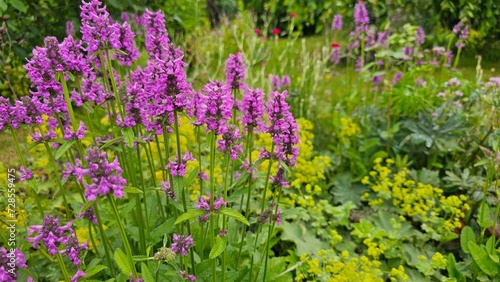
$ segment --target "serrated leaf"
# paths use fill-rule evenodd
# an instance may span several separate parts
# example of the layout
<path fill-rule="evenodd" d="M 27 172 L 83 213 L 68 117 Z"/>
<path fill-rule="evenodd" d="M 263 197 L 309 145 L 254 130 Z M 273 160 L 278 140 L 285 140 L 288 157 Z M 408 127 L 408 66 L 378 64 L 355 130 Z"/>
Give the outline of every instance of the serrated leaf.
<path fill-rule="evenodd" d="M 291 172 L 291 171 L 288 165 L 286 164 L 285 163 L 285 162 L 279 159 L 278 161 L 280 165 L 284 168 L 286 172 L 290 174 Z"/>
<path fill-rule="evenodd" d="M 190 186 L 198 174 L 199 168 L 197 167 L 195 167 L 190 173 L 188 177 L 186 178 L 185 182 L 185 186 L 188 187 Z"/>
<path fill-rule="evenodd" d="M 490 160 L 486 159 L 484 159 L 474 164 L 474 167 L 481 166 L 487 164 L 491 163 L 490 162 Z"/>
<path fill-rule="evenodd" d="M 95 113 L 94 112 L 93 108 L 86 103 L 83 103 L 82 105 L 84 109 L 86 109 L 89 113 L 93 114 L 91 113 Z"/>
<path fill-rule="evenodd" d="M 124 187 L 124 191 L 125 193 L 136 194 L 141 194 L 144 192 L 138 188 L 130 186 L 126 186 Z"/>
<path fill-rule="evenodd" d="M 480 207 L 477 223 L 483 228 L 487 228 L 493 225 L 493 221 L 490 220 L 490 212 L 488 204 L 485 202 L 483 202 Z"/>
<path fill-rule="evenodd" d="M 88 268 L 85 272 L 86 274 L 86 278 L 89 278 L 105 269 L 109 268 L 108 267 L 104 265 L 96 265 L 98 266 Z"/>
<path fill-rule="evenodd" d="M 146 264 L 142 263 L 141 264 L 141 271 L 142 277 L 144 281 L 145 282 L 155 282 L 155 281 L 149 269 Z"/>
<path fill-rule="evenodd" d="M 114 258 L 115 262 L 123 274 L 128 275 L 126 276 L 130 275 L 131 272 L 132 274 L 131 266 L 129 265 L 127 255 L 119 248 L 115 250 L 114 254 Z"/>
<path fill-rule="evenodd" d="M 178 224 L 180 223 L 191 219 L 202 215 L 205 213 L 205 210 L 201 209 L 199 210 L 195 209 L 191 209 L 186 212 L 178 217 L 174 224 Z"/>
<path fill-rule="evenodd" d="M 23 13 L 26 13 L 27 9 L 27 8 L 24 4 L 24 3 L 19 0 L 9 0 L 10 3 L 14 8 Z"/>
<path fill-rule="evenodd" d="M 496 263 L 489 257 L 488 253 L 484 247 L 483 246 L 479 246 L 475 243 L 470 241 L 468 243 L 469 250 L 474 260 L 481 270 L 485 273 L 490 276 L 495 276 L 498 274 L 500 266 Z"/>
<path fill-rule="evenodd" d="M 0 0 L 0 10 L 2 11 L 6 11 L 8 7 L 4 0 Z"/>
<path fill-rule="evenodd" d="M 61 146 L 60 146 L 56 152 L 55 157 L 56 160 L 61 158 L 67 150 L 71 148 L 71 146 L 76 142 L 73 140 L 71 140 L 65 143 Z"/>
<path fill-rule="evenodd" d="M 71 81 L 75 81 L 75 78 L 73 74 L 69 72 L 64 73 L 66 74 Z"/>
<path fill-rule="evenodd" d="M 230 208 L 222 207 L 219 211 L 220 213 L 226 215 L 235 219 L 249 226 L 249 222 L 247 220 L 243 215 L 236 211 Z"/>
<path fill-rule="evenodd" d="M 217 257 L 222 253 L 223 253 L 226 247 L 226 237 L 223 237 L 217 236 L 215 243 L 210 252 L 209 257 L 211 259 L 213 259 Z"/>
<path fill-rule="evenodd" d="M 153 239 L 158 237 L 159 238 L 163 236 L 163 235 L 167 235 L 171 234 L 175 230 L 174 223 L 174 219 L 172 218 L 170 218 L 163 223 L 157 227 L 151 232 L 151 236 Z"/>
<path fill-rule="evenodd" d="M 128 127 L 123 129 L 122 130 L 123 137 L 126 143 L 129 148 L 132 148 L 134 144 L 134 138 L 135 136 L 133 131 L 132 128 Z"/>
<path fill-rule="evenodd" d="M 173 189 L 174 193 L 177 198 L 178 199 L 182 199 L 182 190 L 184 186 L 184 178 L 180 176 L 173 176 L 172 179 Z"/>
<path fill-rule="evenodd" d="M 460 242 L 462 250 L 466 253 L 470 253 L 468 245 L 468 242 L 476 242 L 476 238 L 474 232 L 470 226 L 465 226 L 462 230 L 460 236 Z"/>

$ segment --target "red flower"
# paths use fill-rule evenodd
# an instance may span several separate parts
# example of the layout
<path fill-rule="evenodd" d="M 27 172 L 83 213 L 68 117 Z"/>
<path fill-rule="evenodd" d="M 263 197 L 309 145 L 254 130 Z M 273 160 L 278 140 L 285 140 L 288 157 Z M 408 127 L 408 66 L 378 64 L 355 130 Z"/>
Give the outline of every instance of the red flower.
<path fill-rule="evenodd" d="M 257 35 L 261 35 L 263 33 L 258 29 L 254 29 L 254 33 Z"/>
<path fill-rule="evenodd" d="M 282 31 L 278 28 L 274 28 L 272 32 L 273 35 L 279 35 L 281 32 Z"/>
<path fill-rule="evenodd" d="M 297 14 L 293 13 L 291 13 L 290 16 L 292 18 L 296 18 L 297 16 Z"/>
<path fill-rule="evenodd" d="M 339 48 L 340 46 L 340 44 L 335 42 L 333 42 L 332 44 L 331 42 L 331 47 L 334 48 Z"/>

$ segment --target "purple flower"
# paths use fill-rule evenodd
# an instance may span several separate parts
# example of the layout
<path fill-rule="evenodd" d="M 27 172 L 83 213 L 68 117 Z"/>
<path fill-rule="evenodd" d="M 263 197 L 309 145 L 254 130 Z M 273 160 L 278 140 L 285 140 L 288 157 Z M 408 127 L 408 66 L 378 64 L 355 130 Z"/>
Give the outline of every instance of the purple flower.
<path fill-rule="evenodd" d="M 194 246 L 194 244 L 193 239 L 191 235 L 188 236 L 180 235 L 174 233 L 173 236 L 173 242 L 171 246 L 172 251 L 183 256 L 186 256 L 189 248 L 193 246 Z"/>
<path fill-rule="evenodd" d="M 87 275 L 82 270 L 78 269 L 74 276 L 73 275 L 70 279 L 70 282 L 78 282 L 78 279 L 81 277 L 86 277 Z"/>
<path fill-rule="evenodd" d="M 377 76 L 374 76 L 372 80 L 373 84 L 378 85 L 381 83 L 381 76 L 379 75 L 375 75 Z"/>
<path fill-rule="evenodd" d="M 156 59 L 164 59 L 164 48 L 168 45 L 170 41 L 168 37 L 168 33 L 165 25 L 165 21 L 164 16 L 161 11 L 156 12 L 152 12 L 147 9 L 142 18 L 142 24 L 146 31 L 145 40 L 145 44 L 147 53 L 151 58 Z"/>
<path fill-rule="evenodd" d="M 358 2 L 355 4 L 354 11 L 354 21 L 356 26 L 357 26 L 356 30 L 359 31 L 366 31 L 370 19 L 369 18 L 367 10 L 364 2 Z"/>
<path fill-rule="evenodd" d="M 177 202 L 178 200 L 173 190 L 172 189 L 169 181 L 164 181 L 162 182 L 161 183 L 161 189 L 166 192 L 167 195 L 172 199 Z"/>
<path fill-rule="evenodd" d="M 68 237 L 64 237 L 61 241 L 65 246 L 66 244 L 66 248 L 59 253 L 63 254 L 67 254 L 69 258 L 69 260 L 74 264 L 72 265 L 77 266 L 82 263 L 80 257 L 80 251 L 83 249 L 88 250 L 88 245 L 87 241 L 82 244 L 79 244 L 78 240 L 75 234 L 71 233 Z"/>
<path fill-rule="evenodd" d="M 425 87 L 427 84 L 425 80 L 420 77 L 416 79 L 415 84 L 416 87 Z"/>
<path fill-rule="evenodd" d="M 210 193 L 206 193 L 208 194 L 200 197 L 199 198 L 196 207 L 196 209 L 200 210 L 204 210 L 205 212 L 204 214 L 198 217 L 199 221 L 202 222 L 206 222 L 209 218 L 212 208 L 211 210 L 210 203 L 210 197 L 211 197 Z M 217 200 L 215 196 L 214 197 L 214 205 L 213 212 L 217 213 L 223 205 L 225 208 L 227 205 L 222 196 Z"/>
<path fill-rule="evenodd" d="M 338 64 L 340 63 L 341 55 L 341 48 L 339 47 L 335 47 L 337 48 L 333 48 L 333 50 L 332 54 L 330 58 L 330 62 L 335 63 L 333 64 Z"/>
<path fill-rule="evenodd" d="M 239 128 L 234 125 L 229 125 L 228 131 L 222 134 L 222 139 L 218 140 L 218 144 L 217 149 L 223 152 L 229 153 L 232 160 L 238 159 L 238 153 L 243 154 L 243 149 L 241 141 L 241 135 L 239 131 Z"/>
<path fill-rule="evenodd" d="M 331 25 L 332 30 L 341 30 L 342 28 L 342 15 L 340 14 L 335 14 L 332 23 L 332 27 Z"/>
<path fill-rule="evenodd" d="M 92 55 L 98 51 L 111 48 L 115 42 L 114 42 L 117 38 L 114 34 L 116 33 L 117 25 L 114 25 L 113 22 L 108 13 L 105 5 L 101 6 L 101 2 L 97 0 L 92 0 L 89 2 L 82 1 L 81 10 L 80 15 L 82 19 L 81 31 L 82 35 L 82 39 L 87 45 L 86 49 L 88 54 Z"/>
<path fill-rule="evenodd" d="M 42 225 L 35 225 L 31 226 L 29 232 L 28 230 L 28 235 L 31 235 L 36 232 L 39 233 L 34 237 L 27 237 L 26 240 L 32 243 L 34 248 L 38 250 L 40 241 L 41 241 L 46 248 L 49 254 L 54 255 L 57 253 L 57 249 L 60 244 L 64 241 L 65 236 L 65 232 L 73 232 L 71 228 L 73 222 L 69 221 L 65 226 L 59 226 L 59 219 L 54 217 L 53 215 L 45 215 Z"/>
<path fill-rule="evenodd" d="M 97 225 L 98 223 L 96 215 L 94 211 L 94 207 L 91 206 L 83 212 L 77 216 L 75 217 L 78 218 L 85 218 L 89 220 L 94 224 Z"/>
<path fill-rule="evenodd" d="M 73 131 L 72 126 L 67 126 L 66 130 L 65 128 L 65 133 L 63 137 L 64 140 L 71 140 L 82 139 L 85 137 L 85 133 L 87 129 L 87 127 L 85 126 L 83 121 L 80 121 L 79 126 L 79 127 L 76 132 Z"/>
<path fill-rule="evenodd" d="M 123 22 L 127 22 L 129 20 L 129 16 L 128 16 L 127 12 L 122 11 L 124 12 L 121 13 L 121 18 Z"/>
<path fill-rule="evenodd" d="M 0 281 L 11 282 L 15 282 L 20 268 L 26 269 L 27 267 L 26 261 L 24 255 L 17 247 L 8 251 L 5 247 L 0 247 Z"/>
<path fill-rule="evenodd" d="M 468 39 L 469 35 L 469 31 L 468 26 L 465 26 L 461 31 L 459 38 L 459 39 L 466 40 Z"/>
<path fill-rule="evenodd" d="M 165 167 L 165 169 L 170 169 L 170 174 L 173 176 L 184 176 L 186 172 L 185 171 L 186 166 L 188 161 L 195 161 L 194 157 L 193 156 L 189 151 L 186 151 L 184 156 L 180 160 L 178 156 L 176 156 L 174 160 L 169 161 L 169 162 Z"/>
<path fill-rule="evenodd" d="M 397 84 L 398 81 L 402 78 L 403 74 L 404 73 L 398 72 L 394 75 L 394 77 L 392 83 L 393 86 Z"/>
<path fill-rule="evenodd" d="M 418 28 L 415 33 L 415 44 L 416 46 L 420 46 L 420 45 L 424 44 L 425 40 L 425 33 L 422 27 L 418 27 Z"/>
<path fill-rule="evenodd" d="M 2 131 L 3 130 L 5 126 L 10 126 L 11 124 L 10 112 L 12 107 L 9 99 L 2 96 L 0 96 L 0 131 Z"/>
<path fill-rule="evenodd" d="M 113 48 L 126 53 L 124 54 L 117 52 L 115 56 L 119 61 L 120 66 L 131 66 L 133 61 L 137 60 L 140 56 L 138 49 L 135 45 L 134 34 L 131 29 L 130 25 L 125 21 L 122 26 L 117 23 L 115 23 L 116 26 L 113 31 L 116 39 L 113 43 Z"/>
<path fill-rule="evenodd" d="M 66 24 L 66 34 L 69 36 L 74 36 L 75 34 L 74 25 L 71 21 L 67 21 Z"/>
<path fill-rule="evenodd" d="M 272 91 L 277 91 L 281 90 L 281 81 L 279 76 L 277 75 L 272 75 L 271 78 L 271 87 Z"/>
<path fill-rule="evenodd" d="M 230 94 L 230 90 L 228 86 L 224 85 L 220 81 L 210 82 L 203 89 L 206 94 L 207 98 L 206 110 L 205 115 L 201 121 L 207 125 L 206 130 L 207 132 L 214 131 L 216 135 L 221 135 L 228 131 L 228 120 L 232 118 L 233 99 Z"/>
<path fill-rule="evenodd" d="M 281 218 L 280 213 L 281 215 L 281 210 L 278 206 L 275 214 L 273 214 L 273 210 L 274 210 L 277 204 L 275 202 L 271 202 L 269 207 L 266 209 L 258 216 L 257 221 L 258 223 L 262 224 L 271 222 L 271 219 L 277 222 L 277 226 L 281 224 Z"/>
<path fill-rule="evenodd" d="M 281 93 L 277 92 L 270 92 L 270 98 L 267 104 L 267 113 L 270 125 L 267 128 L 267 132 L 270 133 L 276 146 L 276 153 L 279 158 L 289 165 L 294 165 L 298 154 L 298 150 L 297 146 L 300 141 L 298 134 L 299 131 L 297 123 L 291 114 L 289 105 L 284 101 L 287 96 L 287 90 Z"/>
<path fill-rule="evenodd" d="M 234 54 L 230 54 L 228 59 L 226 63 L 226 80 L 231 89 L 241 89 L 243 85 L 243 81 L 245 77 L 245 65 L 241 53 L 237 52 L 239 53 Z"/>
<path fill-rule="evenodd" d="M 284 87 L 286 87 L 290 85 L 291 83 L 290 76 L 286 75 L 282 76 L 281 82 L 281 86 Z"/>
<path fill-rule="evenodd" d="M 285 181 L 285 172 L 284 168 L 280 167 L 277 172 L 275 177 L 271 176 L 270 177 L 271 182 L 272 180 L 272 185 L 276 187 L 289 187 L 289 183 Z"/>
<path fill-rule="evenodd" d="M 70 35 L 63 39 L 63 42 L 59 46 L 59 51 L 64 69 L 66 71 L 70 72 L 75 75 L 83 75 L 88 74 L 92 71 L 88 61 L 84 56 L 82 44 L 81 40 L 76 40 Z"/>
<path fill-rule="evenodd" d="M 244 91 L 243 101 L 241 110 L 243 114 L 242 120 L 242 124 L 246 131 L 250 128 L 256 128 L 261 129 L 264 127 L 262 122 L 265 110 L 264 103 L 264 93 L 259 89 L 251 89 L 247 87 Z"/>
<path fill-rule="evenodd" d="M 178 271 L 177 274 L 179 274 L 183 280 L 188 281 L 188 280 L 191 281 L 195 281 L 196 279 L 197 278 L 193 275 L 187 273 L 186 271 L 182 270 L 180 271 Z"/>
<path fill-rule="evenodd" d="M 64 179 L 70 175 L 77 177 L 77 180 L 83 184 L 85 188 L 85 198 L 89 201 L 94 201 L 99 196 L 104 196 L 112 192 L 118 199 L 124 196 L 124 187 L 127 183 L 125 179 L 120 176 L 124 172 L 121 168 L 117 157 L 110 163 L 107 158 L 106 153 L 101 151 L 98 147 L 90 147 L 87 151 L 87 155 L 83 156 L 88 165 L 88 169 L 84 169 L 80 160 L 76 158 L 74 166 L 69 163 L 66 164 L 67 168 L 64 172 L 63 177 Z M 91 181 L 90 184 L 83 182 L 83 176 L 88 176 Z"/>
<path fill-rule="evenodd" d="M 29 169 L 25 169 L 24 166 L 21 165 L 20 168 L 20 181 L 23 181 L 32 179 L 33 177 L 32 171 Z"/>
<path fill-rule="evenodd" d="M 388 30 L 385 31 L 381 32 L 378 32 L 377 37 L 377 44 L 378 44 L 382 47 L 388 48 L 388 40 L 390 36 L 390 31 Z"/>
<path fill-rule="evenodd" d="M 458 35 L 459 32 L 462 26 L 462 21 L 459 21 L 453 28 L 452 32 L 456 35 Z"/>

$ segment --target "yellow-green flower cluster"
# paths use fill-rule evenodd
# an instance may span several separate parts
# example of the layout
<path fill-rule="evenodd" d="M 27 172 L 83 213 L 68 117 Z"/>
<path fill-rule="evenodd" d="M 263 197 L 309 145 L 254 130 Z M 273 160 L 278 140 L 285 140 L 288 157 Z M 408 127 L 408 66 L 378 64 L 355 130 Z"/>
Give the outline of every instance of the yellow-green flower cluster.
<path fill-rule="evenodd" d="M 390 201 L 394 207 L 397 207 L 401 215 L 409 217 L 431 226 L 436 232 L 441 233 L 452 232 L 457 228 L 461 227 L 461 219 L 465 216 L 464 212 L 470 209 L 465 195 L 455 196 L 447 196 L 443 195 L 443 190 L 434 186 L 415 181 L 409 178 L 409 171 L 406 167 L 397 172 L 393 166 L 394 160 L 390 159 L 385 160 L 385 165 L 381 158 L 377 158 L 372 171 L 370 173 L 371 181 L 369 175 L 362 179 L 362 183 L 366 185 L 370 185 L 375 193 L 375 197 L 366 192 L 362 197 L 363 200 L 367 200 L 370 206 L 382 205 L 385 201 Z"/>
<path fill-rule="evenodd" d="M 381 262 L 377 260 L 371 260 L 366 256 L 359 256 L 356 254 L 352 254 L 345 250 L 339 253 L 331 249 L 327 250 L 320 250 L 317 254 L 310 256 L 306 254 L 301 255 L 300 260 L 302 264 L 297 269 L 297 274 L 295 278 L 295 282 L 310 281 L 345 282 L 359 281 L 378 282 L 382 282 L 389 278 L 392 281 L 408 281 L 408 277 L 405 273 L 404 267 L 401 264 L 398 268 L 394 268 L 389 272 L 385 272 L 381 270 Z"/>
<path fill-rule="evenodd" d="M 348 117 L 349 118 L 340 118 L 341 128 L 339 134 L 340 138 L 347 143 L 350 144 L 350 138 L 354 136 L 356 136 L 362 133 L 362 132 L 359 126 L 354 122 L 352 118 Z"/>

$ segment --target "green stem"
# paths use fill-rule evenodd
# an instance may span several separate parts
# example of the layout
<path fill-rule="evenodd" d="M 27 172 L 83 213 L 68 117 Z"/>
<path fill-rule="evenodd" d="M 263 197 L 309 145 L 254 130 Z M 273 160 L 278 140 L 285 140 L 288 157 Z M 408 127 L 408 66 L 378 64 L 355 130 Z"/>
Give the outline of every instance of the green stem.
<path fill-rule="evenodd" d="M 122 119 L 125 119 L 125 116 L 124 111 L 122 107 L 116 84 L 116 82 L 112 66 L 111 60 L 109 54 L 109 50 L 105 49 L 106 55 L 106 59 L 107 65 L 109 72 L 111 80 L 112 88 L 114 95 L 115 95 L 116 105 L 118 108 Z"/>
<path fill-rule="evenodd" d="M 460 54 L 461 56 L 462 47 L 458 48 L 457 54 L 455 58 L 454 65 L 453 63 L 453 68 L 457 68 L 459 62 Z"/>
<path fill-rule="evenodd" d="M 94 209 L 98 222 L 98 229 L 102 239 L 105 251 L 106 259 L 108 263 L 108 266 L 111 272 L 112 277 L 116 277 L 115 272 L 114 265 L 112 261 L 111 250 L 110 251 L 111 248 L 110 243 L 104 230 L 100 212 L 97 201 L 93 204 Z"/>
<path fill-rule="evenodd" d="M 113 212 L 117 221 L 120 233 L 129 262 L 134 277 L 137 278 L 139 277 L 133 260 L 133 256 L 131 248 L 124 228 L 123 223 L 120 216 L 116 205 L 115 200 L 111 194 L 107 194 L 107 197 L 112 207 Z"/>
<path fill-rule="evenodd" d="M 210 151 L 210 194 L 211 192 L 210 199 L 210 210 L 214 210 L 215 190 L 215 175 L 214 171 L 215 161 L 215 147 L 216 135 L 214 131 L 211 132 Z M 213 246 L 214 244 L 214 219 L 212 215 L 210 215 L 210 225 L 209 229 L 210 237 L 210 245 Z M 216 268 L 217 260 L 213 258 L 212 269 L 212 281 L 215 282 L 216 280 Z"/>
<path fill-rule="evenodd" d="M 68 282 L 70 282 L 70 277 L 69 275 L 66 267 L 62 257 L 58 250 L 56 256 L 60 267 L 65 281 Z"/>
<path fill-rule="evenodd" d="M 44 141 L 44 144 L 47 151 L 49 155 L 51 161 L 54 167 L 54 171 L 56 182 L 60 190 L 63 197 L 63 201 L 66 209 L 67 214 L 71 219 L 72 214 L 67 201 L 66 193 L 63 186 L 61 182 L 61 176 L 60 178 L 58 167 L 51 149 L 46 141 Z"/>

